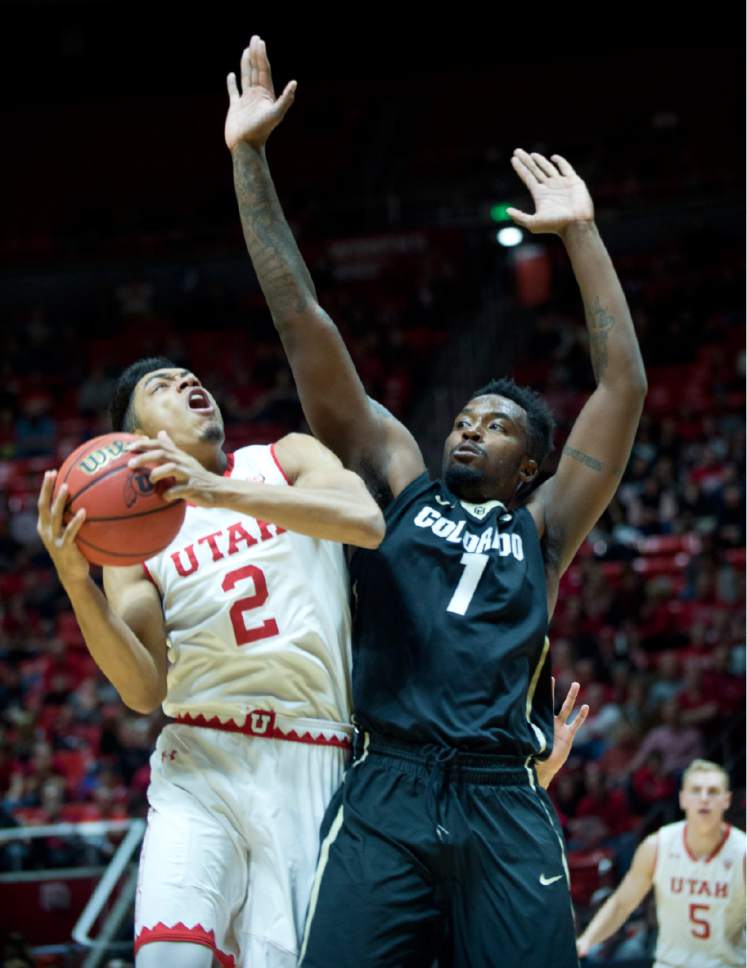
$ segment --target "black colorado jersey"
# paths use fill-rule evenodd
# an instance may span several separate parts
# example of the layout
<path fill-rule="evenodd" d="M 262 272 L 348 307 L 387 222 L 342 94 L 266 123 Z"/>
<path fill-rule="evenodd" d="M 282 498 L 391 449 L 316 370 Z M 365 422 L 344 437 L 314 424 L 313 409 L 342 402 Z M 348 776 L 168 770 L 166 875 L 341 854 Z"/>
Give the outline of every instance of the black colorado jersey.
<path fill-rule="evenodd" d="M 357 549 L 352 559 L 353 605 L 353 707 L 360 728 L 417 743 L 432 743 L 476 751 L 525 756 L 550 752 L 553 733 L 550 670 L 548 662 L 546 580 L 539 535 L 529 512 L 524 507 L 510 512 L 498 501 L 479 506 L 463 503 L 440 481 L 431 481 L 425 472 L 407 487 L 386 509 L 387 535 L 376 550 Z"/>

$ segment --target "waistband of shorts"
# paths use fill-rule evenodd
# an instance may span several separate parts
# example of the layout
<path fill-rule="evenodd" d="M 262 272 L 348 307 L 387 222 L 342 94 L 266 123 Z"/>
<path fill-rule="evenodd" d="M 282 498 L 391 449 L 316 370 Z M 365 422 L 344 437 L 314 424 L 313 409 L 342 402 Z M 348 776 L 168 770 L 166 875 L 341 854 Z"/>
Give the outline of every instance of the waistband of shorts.
<path fill-rule="evenodd" d="M 359 763 L 371 755 L 385 757 L 404 772 L 430 777 L 434 770 L 440 770 L 464 782 L 493 785 L 514 785 L 535 786 L 536 776 L 532 757 L 523 757 L 512 754 L 484 754 L 436 744 L 417 744 L 377 734 L 356 730 L 353 739 L 353 753 L 355 762 Z"/>
<path fill-rule="evenodd" d="M 246 735 L 258 738 L 280 740 L 318 746 L 334 747 L 347 750 L 352 749 L 352 727 L 346 724 L 314 719 L 288 717 L 267 709 L 252 709 L 243 716 L 222 716 L 214 715 L 208 718 L 205 714 L 184 711 L 169 719 L 169 722 L 196 727 Z"/>

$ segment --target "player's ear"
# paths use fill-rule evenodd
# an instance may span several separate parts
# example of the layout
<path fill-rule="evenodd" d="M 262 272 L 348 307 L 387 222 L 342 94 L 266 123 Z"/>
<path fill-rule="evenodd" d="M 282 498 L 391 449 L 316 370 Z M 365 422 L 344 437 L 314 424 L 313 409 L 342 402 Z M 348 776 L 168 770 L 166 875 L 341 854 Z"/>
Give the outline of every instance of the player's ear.
<path fill-rule="evenodd" d="M 535 477 L 538 471 L 538 464 L 534 459 L 527 457 L 523 457 L 519 472 L 521 483 L 525 485 L 530 483 Z"/>

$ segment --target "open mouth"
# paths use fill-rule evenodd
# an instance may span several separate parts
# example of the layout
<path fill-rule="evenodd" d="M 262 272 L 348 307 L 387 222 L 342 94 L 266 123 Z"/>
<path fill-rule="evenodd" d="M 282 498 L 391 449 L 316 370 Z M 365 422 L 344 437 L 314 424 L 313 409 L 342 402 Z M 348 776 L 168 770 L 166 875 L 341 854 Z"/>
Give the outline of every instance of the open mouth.
<path fill-rule="evenodd" d="M 209 413 L 213 411 L 213 405 L 206 391 L 202 388 L 197 387 L 190 390 L 188 397 L 188 403 L 189 409 L 196 412 Z"/>
<path fill-rule="evenodd" d="M 484 455 L 482 450 L 474 445 L 463 443 L 455 448 L 452 452 L 452 456 L 459 457 L 478 457 Z"/>

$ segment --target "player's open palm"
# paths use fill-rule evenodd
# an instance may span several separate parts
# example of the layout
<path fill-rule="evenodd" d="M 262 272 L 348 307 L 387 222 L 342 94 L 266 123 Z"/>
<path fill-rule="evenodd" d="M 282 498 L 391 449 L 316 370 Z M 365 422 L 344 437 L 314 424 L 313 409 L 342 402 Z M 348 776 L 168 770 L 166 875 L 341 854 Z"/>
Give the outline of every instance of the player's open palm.
<path fill-rule="evenodd" d="M 584 182 L 565 159 L 558 155 L 553 155 L 550 161 L 538 153 L 529 153 L 521 149 L 516 149 L 511 160 L 512 166 L 531 194 L 535 207 L 535 213 L 531 214 L 512 208 L 508 208 L 508 214 L 519 225 L 534 233 L 550 233 L 561 234 L 571 224 L 594 221 L 594 209 L 592 199 Z"/>
<path fill-rule="evenodd" d="M 241 61 L 241 90 L 238 85 L 235 73 L 230 73 L 227 78 L 229 105 L 225 125 L 225 138 L 228 148 L 232 149 L 242 141 L 258 147 L 264 144 L 273 130 L 281 121 L 295 98 L 296 81 L 289 81 L 279 98 L 275 97 L 270 66 L 264 42 L 256 35 L 251 38 L 249 47 L 244 50 Z"/>

